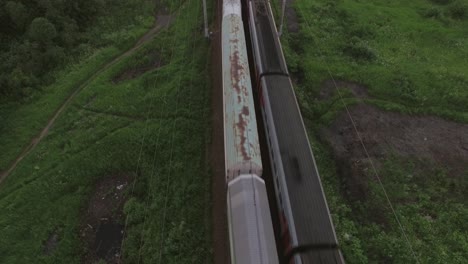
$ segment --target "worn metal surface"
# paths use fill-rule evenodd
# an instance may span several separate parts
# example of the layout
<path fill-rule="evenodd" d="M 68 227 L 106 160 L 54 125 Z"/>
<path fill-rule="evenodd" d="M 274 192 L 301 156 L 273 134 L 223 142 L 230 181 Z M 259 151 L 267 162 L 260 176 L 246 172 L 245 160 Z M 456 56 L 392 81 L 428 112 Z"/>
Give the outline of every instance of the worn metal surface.
<path fill-rule="evenodd" d="M 269 207 L 264 181 L 259 177 L 255 175 L 241 175 L 228 184 L 228 192 L 227 196 L 228 204 L 228 216 L 229 230 L 231 242 L 231 259 L 233 264 L 277 264 L 278 260 Z"/>
<path fill-rule="evenodd" d="M 234 15 L 241 17 L 241 1 L 239 0 L 223 0 L 223 19 L 225 16 Z"/>
<path fill-rule="evenodd" d="M 269 106 L 268 112 L 270 116 L 271 128 L 276 136 L 277 140 L 274 144 L 276 170 L 274 174 L 280 186 L 283 202 L 282 206 L 289 225 L 289 229 L 292 240 L 292 248 L 311 248 L 310 252 L 305 251 L 295 254 L 296 263 L 343 263 L 341 252 L 336 247 L 338 243 L 318 171 L 309 143 L 290 79 L 283 76 L 266 76 L 262 81 L 264 89 L 263 93 L 265 104 Z M 316 246 L 321 250 L 315 250 Z M 322 246 L 327 245 L 329 249 Z"/>
<path fill-rule="evenodd" d="M 262 175 L 262 167 L 257 127 L 256 120 L 246 47 L 245 38 L 241 16 L 231 13 L 223 17 L 222 28 L 223 85 L 224 99 L 224 120 L 226 175 L 228 182 L 240 174 L 251 174 Z"/>

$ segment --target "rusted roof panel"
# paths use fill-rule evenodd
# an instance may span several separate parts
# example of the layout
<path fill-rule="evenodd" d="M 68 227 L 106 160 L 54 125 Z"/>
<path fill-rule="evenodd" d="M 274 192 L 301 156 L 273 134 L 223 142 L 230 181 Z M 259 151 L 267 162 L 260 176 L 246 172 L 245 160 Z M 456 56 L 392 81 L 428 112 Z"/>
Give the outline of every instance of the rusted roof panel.
<path fill-rule="evenodd" d="M 226 165 L 226 173 L 228 182 L 240 174 L 248 174 L 252 173 L 262 176 L 262 167 L 255 112 L 253 98 L 243 26 L 241 17 L 236 15 L 228 15 L 223 18 L 222 28 L 223 32 L 222 36 L 223 78 L 224 106 L 225 153 Z"/>

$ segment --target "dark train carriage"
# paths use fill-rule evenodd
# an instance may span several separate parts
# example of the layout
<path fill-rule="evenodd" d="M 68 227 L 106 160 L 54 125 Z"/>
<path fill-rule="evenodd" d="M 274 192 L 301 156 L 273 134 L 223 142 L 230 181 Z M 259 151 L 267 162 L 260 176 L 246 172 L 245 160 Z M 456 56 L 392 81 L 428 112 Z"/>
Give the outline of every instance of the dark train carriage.
<path fill-rule="evenodd" d="M 289 75 L 269 3 L 265 1 L 249 1 L 249 26 L 256 69 L 256 78 L 259 85 L 258 89 L 272 167 L 277 202 L 280 214 L 281 230 L 281 237 L 284 249 L 284 257 L 291 263 L 345 263 L 338 247 L 338 243 L 322 186 L 300 111 Z"/>

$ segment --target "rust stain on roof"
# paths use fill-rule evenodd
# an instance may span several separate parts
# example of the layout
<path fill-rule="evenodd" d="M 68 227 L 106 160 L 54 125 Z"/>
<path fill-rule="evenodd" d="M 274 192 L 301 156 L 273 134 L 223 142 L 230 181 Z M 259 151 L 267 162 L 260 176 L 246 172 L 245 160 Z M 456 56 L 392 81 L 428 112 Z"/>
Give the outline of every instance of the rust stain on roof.
<path fill-rule="evenodd" d="M 241 113 L 238 114 L 239 122 L 236 123 L 237 130 L 238 129 L 241 140 L 240 145 L 236 146 L 242 155 L 243 159 L 246 160 L 251 160 L 251 156 L 249 154 L 248 145 L 246 144 L 247 138 L 247 133 L 246 129 L 248 129 L 249 110 L 247 106 L 243 106 Z"/>
<path fill-rule="evenodd" d="M 231 87 L 229 88 L 237 102 L 233 105 L 236 118 L 237 119 L 233 125 L 236 136 L 240 142 L 239 141 L 234 145 L 239 156 L 245 161 L 252 160 L 252 147 L 251 140 L 248 135 L 251 124 L 251 120 L 248 96 L 250 96 L 250 92 L 248 88 L 249 82 L 248 74 L 249 75 L 248 63 L 244 56 L 245 47 L 241 46 L 244 42 L 242 40 L 243 35 L 241 26 L 234 17 L 231 17 L 232 22 L 231 35 L 229 40 L 230 52 L 229 56 Z"/>
<path fill-rule="evenodd" d="M 234 90 L 235 88 L 236 93 L 240 94 L 241 92 L 241 80 L 244 67 L 240 62 L 239 53 L 239 52 L 236 48 L 236 50 L 231 56 L 230 54 L 231 70 L 231 79 Z"/>

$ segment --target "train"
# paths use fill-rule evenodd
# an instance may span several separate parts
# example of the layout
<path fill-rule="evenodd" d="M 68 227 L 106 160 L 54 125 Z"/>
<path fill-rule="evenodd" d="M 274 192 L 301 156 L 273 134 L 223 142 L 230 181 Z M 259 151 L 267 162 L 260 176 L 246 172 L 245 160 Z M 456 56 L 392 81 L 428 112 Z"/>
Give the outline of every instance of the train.
<path fill-rule="evenodd" d="M 231 264 L 322 263 L 344 263 L 317 168 L 283 53 L 270 4 L 268 0 L 223 0 L 221 39 L 223 99 L 225 175 L 227 188 L 227 211 L 231 258 Z M 261 118 L 264 127 L 273 180 L 273 190 L 276 201 L 280 229 L 275 236 L 265 183 L 263 176 L 263 168 L 254 101 L 255 96 L 260 105 Z M 251 65 L 249 65 L 248 48 L 252 51 Z M 253 66 L 254 78 L 252 83 L 250 66 Z M 250 46 L 246 41 L 247 36 L 250 40 Z M 244 28 L 248 29 L 248 37 Z"/>
<path fill-rule="evenodd" d="M 231 264 L 278 264 L 278 259 L 270 211 L 265 184 L 261 177 L 263 172 L 258 134 L 246 44 L 241 11 L 241 0 L 223 0 L 222 31 L 222 68 L 224 133 L 225 159 L 225 174 L 227 186 L 227 211 L 231 258 Z"/>
<path fill-rule="evenodd" d="M 282 259 L 282 263 L 300 264 L 305 263 L 345 263 L 338 242 L 321 181 L 294 90 L 283 52 L 271 6 L 269 0 L 246 0 L 252 52 L 255 66 L 256 93 L 259 101 L 265 130 L 277 205 L 278 207 L 281 230 L 279 236 L 282 250 L 279 255 Z"/>

